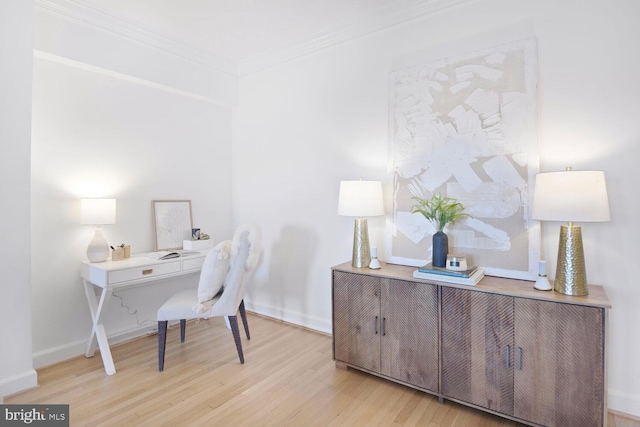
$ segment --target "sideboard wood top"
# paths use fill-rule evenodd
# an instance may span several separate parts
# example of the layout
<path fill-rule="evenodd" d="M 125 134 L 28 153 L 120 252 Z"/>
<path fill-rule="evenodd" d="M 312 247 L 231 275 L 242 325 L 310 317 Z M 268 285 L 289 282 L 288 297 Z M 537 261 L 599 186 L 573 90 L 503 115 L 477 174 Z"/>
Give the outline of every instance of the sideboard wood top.
<path fill-rule="evenodd" d="M 533 288 L 534 282 L 530 281 L 490 276 L 485 276 L 476 286 L 461 285 L 445 282 L 414 278 L 412 273 L 418 268 L 408 266 L 385 263 L 381 262 L 382 269 L 357 268 L 352 266 L 350 261 L 333 267 L 332 270 L 395 279 L 405 280 L 414 282 L 431 283 L 443 286 L 447 286 L 510 296 L 565 303 L 606 308 L 612 308 L 603 286 L 589 284 L 589 295 L 584 297 L 563 295 L 554 291 L 538 291 Z"/>

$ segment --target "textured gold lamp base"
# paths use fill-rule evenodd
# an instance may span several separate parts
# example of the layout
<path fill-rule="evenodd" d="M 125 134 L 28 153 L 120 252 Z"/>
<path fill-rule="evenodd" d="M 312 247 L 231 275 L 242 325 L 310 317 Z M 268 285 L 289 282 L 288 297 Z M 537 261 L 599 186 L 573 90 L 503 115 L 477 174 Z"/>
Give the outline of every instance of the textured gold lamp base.
<path fill-rule="evenodd" d="M 354 225 L 354 237 L 352 259 L 352 266 L 357 268 L 368 267 L 371 261 L 371 256 L 369 240 L 367 218 L 356 218 Z"/>
<path fill-rule="evenodd" d="M 554 286 L 555 291 L 563 294 L 577 296 L 584 296 L 588 295 L 588 287 L 586 275 L 583 246 L 581 231 L 581 227 L 570 224 L 561 226 L 557 264 L 556 275 Z"/>

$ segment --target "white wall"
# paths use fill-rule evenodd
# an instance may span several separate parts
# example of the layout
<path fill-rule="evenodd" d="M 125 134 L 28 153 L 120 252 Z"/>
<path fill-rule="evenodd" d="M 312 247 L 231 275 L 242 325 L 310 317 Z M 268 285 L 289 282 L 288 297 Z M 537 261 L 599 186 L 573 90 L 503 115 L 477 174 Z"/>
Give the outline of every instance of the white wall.
<path fill-rule="evenodd" d="M 30 231 L 29 214 L 31 101 L 33 1 L 19 0 L 0 1 L 0 209 L 1 213 L 0 230 L 0 269 L 3 273 L 0 287 L 2 294 L 0 300 L 0 403 L 2 397 L 37 385 L 37 376 L 32 363 L 30 282 Z"/>
<path fill-rule="evenodd" d="M 640 181 L 640 170 L 636 165 L 640 152 L 640 80 L 640 56 L 637 46 L 640 35 L 635 19 L 640 13 L 640 4 L 633 0 L 554 1 L 516 2 L 505 0 L 485 0 L 391 29 L 241 78 L 239 106 L 234 112 L 233 220 L 262 223 L 265 253 L 246 302 L 253 310 L 325 331 L 330 331 L 330 267 L 350 259 L 353 221 L 336 215 L 339 180 L 358 178 L 388 180 L 386 165 L 388 105 L 388 74 L 396 64 L 429 51 L 442 51 L 443 58 L 455 50 L 475 50 L 484 42 L 496 44 L 529 35 L 537 36 L 539 53 L 539 145 L 542 171 L 561 170 L 570 165 L 577 169 L 604 169 L 608 182 L 612 219 L 611 223 L 583 225 L 589 282 L 604 285 L 612 303 L 609 333 L 609 408 L 640 416 L 640 316 L 636 308 L 640 292 L 630 268 L 615 261 L 640 259 L 635 215 L 640 209 L 635 182 Z M 549 263 L 549 272 L 555 271 L 559 224 L 543 224 L 542 253 Z M 382 247 L 384 220 L 370 221 L 370 235 Z"/>
<path fill-rule="evenodd" d="M 32 173 L 31 191 L 33 346 L 36 367 L 50 364 L 83 353 L 91 328 L 90 314 L 79 275 L 79 261 L 86 258 L 86 248 L 94 232 L 93 227 L 79 224 L 79 199 L 87 197 L 111 197 L 117 200 L 116 224 L 103 227 L 106 238 L 112 244 L 129 243 L 135 253 L 153 251 L 151 200 L 191 200 L 194 225 L 217 241 L 231 237 L 233 231 L 231 209 L 231 109 L 237 95 L 236 79 L 211 70 L 207 73 L 201 65 L 136 42 L 120 34 L 99 30 L 36 7 L 35 50 L 33 84 Z M 141 328 L 154 326 L 157 307 L 181 286 L 196 286 L 197 275 L 184 280 L 169 280 L 154 286 L 152 292 L 146 287 L 117 292 L 110 305 L 104 322 L 112 343 L 140 333 Z"/>
<path fill-rule="evenodd" d="M 0 262 L 7 273 L 0 300 L 0 331 L 3 342 L 13 342 L 11 355 L 0 345 L 0 395 L 36 384 L 30 356 L 33 348 L 37 367 L 82 353 L 91 324 L 78 274 L 78 260 L 83 257 L 92 229 L 78 224 L 78 198 L 105 196 L 118 198 L 118 224 L 104 227 L 109 241 L 131 243 L 135 251 L 152 250 L 150 200 L 188 198 L 193 202 L 195 224 L 218 240 L 230 237 L 234 225 L 250 220 L 262 224 L 265 253 L 247 302 L 256 311 L 330 332 L 330 267 L 350 258 L 353 221 L 335 214 L 339 180 L 360 178 L 387 180 L 388 72 L 399 62 L 431 50 L 472 49 L 481 41 L 535 34 L 539 43 L 539 134 L 542 171 L 559 170 L 570 164 L 576 169 L 603 169 L 607 175 L 613 222 L 582 225 L 590 283 L 604 284 L 614 307 L 610 315 L 609 407 L 640 416 L 640 319 L 634 304 L 640 296 L 629 269 L 614 262 L 621 257 L 634 260 L 639 254 L 634 214 L 640 208 L 634 185 L 640 173 L 634 163 L 639 153 L 640 126 L 638 105 L 640 62 L 636 44 L 640 31 L 633 21 L 640 9 L 636 0 L 617 0 L 512 2 L 505 0 L 486 0 L 397 27 L 242 78 L 240 82 L 239 107 L 230 113 L 238 97 L 235 77 L 179 56 L 157 50 L 121 35 L 82 24 L 36 7 L 31 202 L 29 198 L 29 98 L 31 74 L 32 1 L 0 2 L 0 149 L 0 193 L 4 211 L 0 234 L 4 248 Z M 115 337 L 149 324 L 159 301 L 181 284 L 169 280 L 153 292 L 131 291 L 121 296 L 131 310 L 138 310 L 136 319 L 114 297 L 106 328 Z M 558 225 L 543 224 L 543 254 L 554 271 Z M 370 231 L 376 246 L 383 247 L 384 219 L 370 220 Z M 33 342 L 31 346 L 28 257 L 32 250 Z M 32 216 L 29 242 L 29 205 Z"/>

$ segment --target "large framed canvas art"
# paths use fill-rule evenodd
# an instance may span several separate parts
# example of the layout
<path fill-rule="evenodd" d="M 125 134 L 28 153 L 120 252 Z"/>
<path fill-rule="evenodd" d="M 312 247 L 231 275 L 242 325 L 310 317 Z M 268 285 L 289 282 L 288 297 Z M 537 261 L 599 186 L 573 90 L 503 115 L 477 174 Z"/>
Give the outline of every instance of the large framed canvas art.
<path fill-rule="evenodd" d="M 487 274 L 522 279 L 534 279 L 537 275 L 537 264 L 540 257 L 540 230 L 538 222 L 529 218 L 533 183 L 539 167 L 537 144 L 537 51 L 535 39 L 527 39 L 429 63 L 398 69 L 390 74 L 390 168 L 393 184 L 393 210 L 387 233 L 386 257 L 389 262 L 416 266 L 426 263 L 431 257 L 431 239 L 435 229 L 422 215 L 410 213 L 414 197 L 430 198 L 434 193 L 457 199 L 464 204 L 470 217 L 462 220 L 446 231 L 449 237 L 449 252 L 466 256 L 471 264 L 482 266 Z"/>

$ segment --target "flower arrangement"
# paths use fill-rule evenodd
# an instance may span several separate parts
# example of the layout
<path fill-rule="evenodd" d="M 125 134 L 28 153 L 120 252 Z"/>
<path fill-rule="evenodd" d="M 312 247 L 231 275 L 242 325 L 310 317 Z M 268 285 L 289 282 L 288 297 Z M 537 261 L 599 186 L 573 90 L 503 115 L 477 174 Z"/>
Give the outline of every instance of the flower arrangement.
<path fill-rule="evenodd" d="M 464 211 L 465 209 L 462 203 L 453 198 L 443 197 L 439 194 L 435 194 L 429 199 L 425 199 L 418 197 L 412 197 L 416 202 L 411 208 L 411 213 L 421 213 L 425 218 L 431 222 L 438 231 L 442 232 L 447 225 L 452 225 L 458 220 L 464 217 L 470 217 Z"/>

